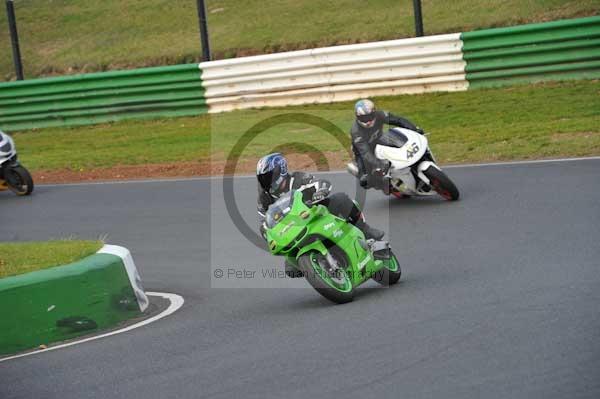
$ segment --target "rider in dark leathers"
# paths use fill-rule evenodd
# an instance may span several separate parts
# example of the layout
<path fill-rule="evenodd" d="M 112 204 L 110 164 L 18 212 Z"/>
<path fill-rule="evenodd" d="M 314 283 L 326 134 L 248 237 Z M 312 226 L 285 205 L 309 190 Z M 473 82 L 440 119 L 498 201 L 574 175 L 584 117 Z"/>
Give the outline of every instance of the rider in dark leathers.
<path fill-rule="evenodd" d="M 374 153 L 375 148 L 383 133 L 383 129 L 385 124 L 409 129 L 417 132 L 423 134 L 421 129 L 406 119 L 385 111 L 380 111 L 376 109 L 375 104 L 370 100 L 364 99 L 358 101 L 355 105 L 355 114 L 356 118 L 352 126 L 350 131 L 352 142 L 352 147 L 359 172 L 359 179 L 360 183 L 363 187 L 367 187 L 369 183 L 375 181 L 376 186 L 377 180 L 369 179 L 369 176 L 384 175 L 390 167 L 390 162 L 376 157 Z"/>
<path fill-rule="evenodd" d="M 327 207 L 331 213 L 347 220 L 361 230 L 367 239 L 379 240 L 383 238 L 384 232 L 369 226 L 366 222 L 357 204 L 344 193 L 331 193 L 332 186 L 327 180 L 317 179 L 308 173 L 300 172 L 287 173 L 287 160 L 279 153 L 273 153 L 261 158 L 257 164 L 258 194 L 258 203 L 257 208 L 261 225 L 261 233 L 263 233 L 264 226 L 263 222 L 268 207 L 278 199 L 282 194 L 291 190 L 302 190 L 304 202 L 318 203 Z"/>

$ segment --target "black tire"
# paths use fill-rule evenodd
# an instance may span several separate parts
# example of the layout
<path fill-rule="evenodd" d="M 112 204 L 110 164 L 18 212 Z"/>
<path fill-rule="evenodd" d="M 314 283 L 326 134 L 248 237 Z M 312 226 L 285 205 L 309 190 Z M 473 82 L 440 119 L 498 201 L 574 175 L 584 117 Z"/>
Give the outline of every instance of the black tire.
<path fill-rule="evenodd" d="M 387 265 L 377 272 L 376 271 L 375 275 L 371 278 L 378 283 L 384 286 L 394 285 L 400 280 L 401 276 L 401 269 L 400 264 L 391 249 L 389 251 L 389 258 L 385 261 L 395 261 L 397 267 L 397 271 L 393 271 L 388 268 Z"/>
<path fill-rule="evenodd" d="M 447 200 L 451 201 L 455 201 L 459 199 L 459 192 L 457 188 L 454 184 L 448 177 L 445 173 L 432 166 L 431 165 L 428 169 L 423 172 L 430 181 L 432 188 L 441 196 Z"/>
<path fill-rule="evenodd" d="M 312 256 L 322 255 L 314 251 L 301 255 L 298 261 L 299 266 L 310 285 L 324 297 L 333 302 L 340 304 L 351 302 L 353 300 L 354 290 L 353 288 L 345 292 L 331 287 L 318 273 L 314 271 Z M 338 257 L 335 259 L 339 261 Z"/>
<path fill-rule="evenodd" d="M 33 192 L 34 186 L 33 180 L 30 174 L 27 169 L 22 166 L 18 165 L 19 166 L 9 167 L 4 172 L 5 176 L 5 180 L 9 189 L 19 196 L 24 196 L 29 195 Z"/>

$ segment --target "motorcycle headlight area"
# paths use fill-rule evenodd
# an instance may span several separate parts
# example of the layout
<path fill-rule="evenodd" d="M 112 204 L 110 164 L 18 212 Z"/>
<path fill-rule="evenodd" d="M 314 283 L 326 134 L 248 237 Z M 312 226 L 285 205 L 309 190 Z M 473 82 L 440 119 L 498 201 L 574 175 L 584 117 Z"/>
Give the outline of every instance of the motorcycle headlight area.
<path fill-rule="evenodd" d="M 10 142 L 8 141 L 2 145 L 0 141 L 0 153 L 8 153 L 12 151 L 12 146 Z"/>
<path fill-rule="evenodd" d="M 274 203 L 270 205 L 266 214 L 265 221 L 267 228 L 272 228 L 280 222 L 290 211 L 292 207 L 293 203 L 293 196 L 291 191 L 281 197 Z"/>

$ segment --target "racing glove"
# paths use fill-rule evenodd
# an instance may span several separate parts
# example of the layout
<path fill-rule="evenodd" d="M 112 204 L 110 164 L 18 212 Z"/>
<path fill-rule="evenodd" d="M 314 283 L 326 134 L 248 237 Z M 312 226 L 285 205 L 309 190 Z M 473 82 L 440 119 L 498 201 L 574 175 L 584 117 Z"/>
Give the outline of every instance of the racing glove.
<path fill-rule="evenodd" d="M 324 200 L 329 195 L 330 189 L 327 187 L 317 190 L 312 196 L 312 201 L 310 202 L 315 203 Z"/>
<path fill-rule="evenodd" d="M 389 170 L 391 166 L 391 162 L 388 160 L 380 160 L 378 164 L 376 169 L 374 170 L 374 174 L 383 175 L 385 175 Z"/>

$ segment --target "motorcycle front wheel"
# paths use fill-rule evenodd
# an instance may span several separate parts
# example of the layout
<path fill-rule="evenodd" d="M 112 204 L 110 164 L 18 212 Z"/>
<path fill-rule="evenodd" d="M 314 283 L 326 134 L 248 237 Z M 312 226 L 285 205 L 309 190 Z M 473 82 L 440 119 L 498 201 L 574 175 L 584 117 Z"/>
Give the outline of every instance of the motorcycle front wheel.
<path fill-rule="evenodd" d="M 381 259 L 384 264 L 383 268 L 376 272 L 372 279 L 378 283 L 384 286 L 394 285 L 400 280 L 401 276 L 401 268 L 399 262 L 394 254 L 390 248 L 389 250 L 389 256 L 386 256 L 385 259 Z"/>
<path fill-rule="evenodd" d="M 454 184 L 448 177 L 445 173 L 432 166 L 423 172 L 430 181 L 431 185 L 436 192 L 441 196 L 447 200 L 452 201 L 458 200 L 459 196 L 459 192 L 457 188 Z"/>
<path fill-rule="evenodd" d="M 18 165 L 18 166 L 9 167 L 5 170 L 4 175 L 5 181 L 9 189 L 19 196 L 23 196 L 30 195 L 34 189 L 34 185 L 33 180 L 30 174 L 27 169 L 22 166 Z"/>
<path fill-rule="evenodd" d="M 333 302 L 341 304 L 353 301 L 354 291 L 350 277 L 343 266 L 345 261 L 333 253 L 331 254 L 339 264 L 335 266 L 330 265 L 326 257 L 316 251 L 312 251 L 298 257 L 298 264 L 309 284 L 318 292 L 323 296 Z"/>

